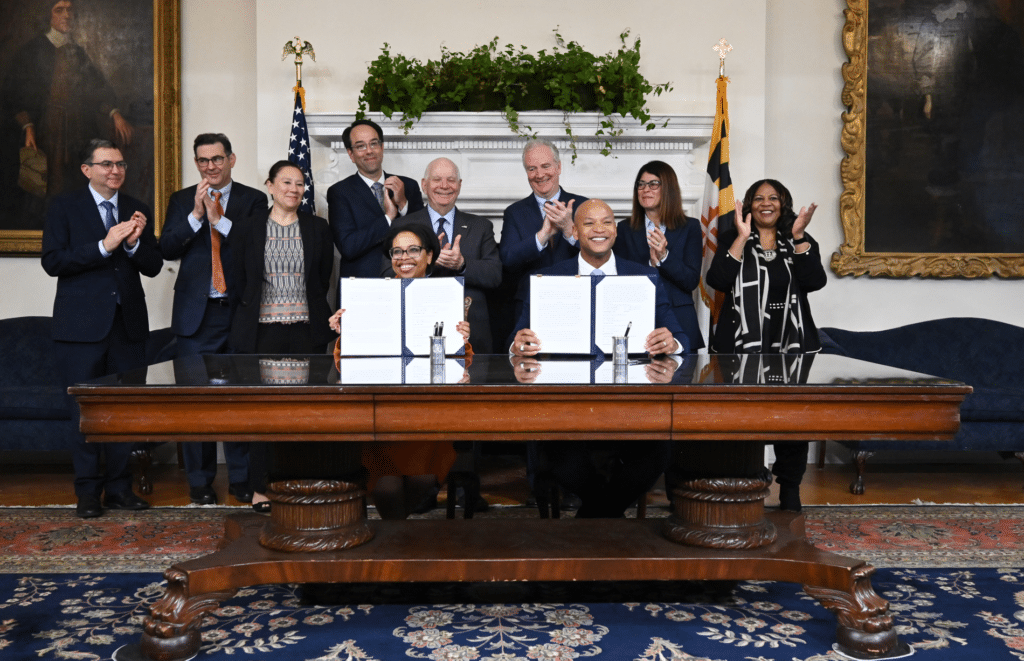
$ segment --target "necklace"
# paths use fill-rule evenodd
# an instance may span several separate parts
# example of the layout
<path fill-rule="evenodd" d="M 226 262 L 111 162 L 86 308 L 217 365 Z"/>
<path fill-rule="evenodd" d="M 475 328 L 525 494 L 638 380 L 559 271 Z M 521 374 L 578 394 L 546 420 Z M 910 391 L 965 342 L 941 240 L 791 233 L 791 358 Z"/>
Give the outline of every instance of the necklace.
<path fill-rule="evenodd" d="M 764 250 L 763 252 L 764 260 L 767 262 L 772 262 L 776 257 L 778 253 L 774 250 Z"/>

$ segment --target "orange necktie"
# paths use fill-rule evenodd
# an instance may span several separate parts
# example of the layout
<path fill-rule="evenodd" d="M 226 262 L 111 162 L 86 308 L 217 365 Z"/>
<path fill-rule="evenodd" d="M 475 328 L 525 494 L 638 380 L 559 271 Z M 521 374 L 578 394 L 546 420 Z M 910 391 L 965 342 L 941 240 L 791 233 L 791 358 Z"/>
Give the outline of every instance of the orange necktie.
<path fill-rule="evenodd" d="M 220 252 L 222 237 L 220 233 L 211 224 L 212 264 L 212 279 L 214 288 L 221 293 L 226 293 L 226 283 L 222 265 Z M 220 202 L 222 194 L 214 190 L 213 195 L 217 209 L 218 215 L 223 216 L 223 209 Z"/>

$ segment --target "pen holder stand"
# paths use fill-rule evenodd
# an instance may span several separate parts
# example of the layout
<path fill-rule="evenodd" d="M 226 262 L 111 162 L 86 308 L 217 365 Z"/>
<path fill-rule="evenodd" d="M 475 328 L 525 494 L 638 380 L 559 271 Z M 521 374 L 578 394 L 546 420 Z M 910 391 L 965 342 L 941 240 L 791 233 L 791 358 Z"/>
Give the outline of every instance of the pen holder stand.
<path fill-rule="evenodd" d="M 446 354 L 445 349 L 445 336 L 430 336 L 430 359 L 432 363 L 437 364 L 437 363 L 444 364 Z"/>
<path fill-rule="evenodd" d="M 445 336 L 430 336 L 430 343 L 431 381 L 431 383 L 445 383 Z"/>
<path fill-rule="evenodd" d="M 612 354 L 613 358 L 613 363 L 616 365 L 624 365 L 628 364 L 628 336 L 613 336 L 613 350 Z"/>
<path fill-rule="evenodd" d="M 617 363 L 613 363 L 613 383 L 618 384 L 623 384 L 628 383 L 628 370 L 629 368 L 628 363 Z"/>

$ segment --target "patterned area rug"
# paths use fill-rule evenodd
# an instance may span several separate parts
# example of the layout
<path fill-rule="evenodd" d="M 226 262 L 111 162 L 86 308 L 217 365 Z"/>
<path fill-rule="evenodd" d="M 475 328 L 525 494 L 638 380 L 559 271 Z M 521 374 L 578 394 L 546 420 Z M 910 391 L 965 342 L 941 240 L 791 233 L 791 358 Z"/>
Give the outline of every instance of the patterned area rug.
<path fill-rule="evenodd" d="M 241 590 L 204 619 L 199 660 L 208 661 L 247 659 L 251 661 L 387 661 L 412 658 L 439 661 L 567 661 L 586 658 L 614 661 L 835 661 L 835 617 L 791 583 L 743 582 L 720 594 L 687 593 L 679 587 L 638 585 L 649 590 L 641 597 L 617 592 L 615 584 L 594 590 L 585 585 L 531 586 L 491 592 L 491 586 L 469 586 L 469 593 L 446 586 L 354 586 L 347 601 L 331 605 L 308 603 L 298 585 L 260 586 Z M 32 659 L 109 659 L 116 649 L 139 640 L 142 618 L 164 592 L 156 574 L 60 575 L 0 576 L 0 658 L 17 661 Z M 923 660 L 1024 659 L 1024 574 L 1019 570 L 881 569 L 872 580 L 875 590 L 889 601 L 900 638 Z"/>
<path fill-rule="evenodd" d="M 294 585 L 256 586 L 241 590 L 204 619 L 200 660 L 381 661 L 412 658 L 439 661 L 566 661 L 585 658 L 646 661 L 834 661 L 835 617 L 793 584 L 748 581 L 739 583 L 405 584 L 353 585 L 316 589 Z M 119 646 L 138 641 L 143 616 L 163 592 L 160 573 L 173 562 L 212 552 L 220 536 L 223 517 L 238 508 L 180 508 L 109 514 L 83 523 L 71 509 L 0 508 L 0 659 L 108 659 Z M 1024 507 L 807 507 L 807 527 L 812 541 L 821 548 L 866 559 L 880 569 L 872 580 L 875 590 L 889 601 L 901 637 L 921 659 L 1024 659 Z M 486 516 L 525 517 L 535 514 L 523 508 L 493 508 Z M 664 509 L 652 508 L 650 516 L 666 515 Z"/>
<path fill-rule="evenodd" d="M 145 512 L 109 512 L 101 518 L 84 521 L 75 517 L 73 509 L 0 508 L 0 573 L 68 573 L 101 571 L 105 573 L 162 572 L 173 563 L 212 552 L 220 539 L 225 515 L 245 510 L 240 508 L 156 508 Z M 996 567 L 1024 567 L 1024 507 L 1002 506 L 873 506 L 869 507 L 805 507 L 808 534 L 812 542 L 821 549 L 864 559 L 879 568 Z M 477 517 L 536 517 L 536 511 L 525 507 L 493 508 Z M 649 508 L 648 517 L 667 516 L 665 508 Z M 444 510 L 436 510 L 428 516 L 441 517 Z"/>

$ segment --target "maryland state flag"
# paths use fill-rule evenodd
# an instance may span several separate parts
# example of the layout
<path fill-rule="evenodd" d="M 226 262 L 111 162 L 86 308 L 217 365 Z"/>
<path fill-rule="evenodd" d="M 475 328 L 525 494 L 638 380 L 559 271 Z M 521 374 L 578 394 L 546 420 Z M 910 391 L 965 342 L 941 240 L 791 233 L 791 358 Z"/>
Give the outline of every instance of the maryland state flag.
<path fill-rule="evenodd" d="M 709 339 L 724 301 L 724 294 L 708 287 L 705 276 L 718 247 L 719 230 L 730 227 L 734 224 L 735 207 L 734 196 L 729 169 L 729 125 L 726 89 L 729 79 L 721 75 L 717 80 L 716 113 L 709 153 L 706 182 L 701 217 L 701 227 L 703 235 L 703 255 L 700 285 L 701 300 L 698 304 L 698 317 L 703 335 Z"/>

